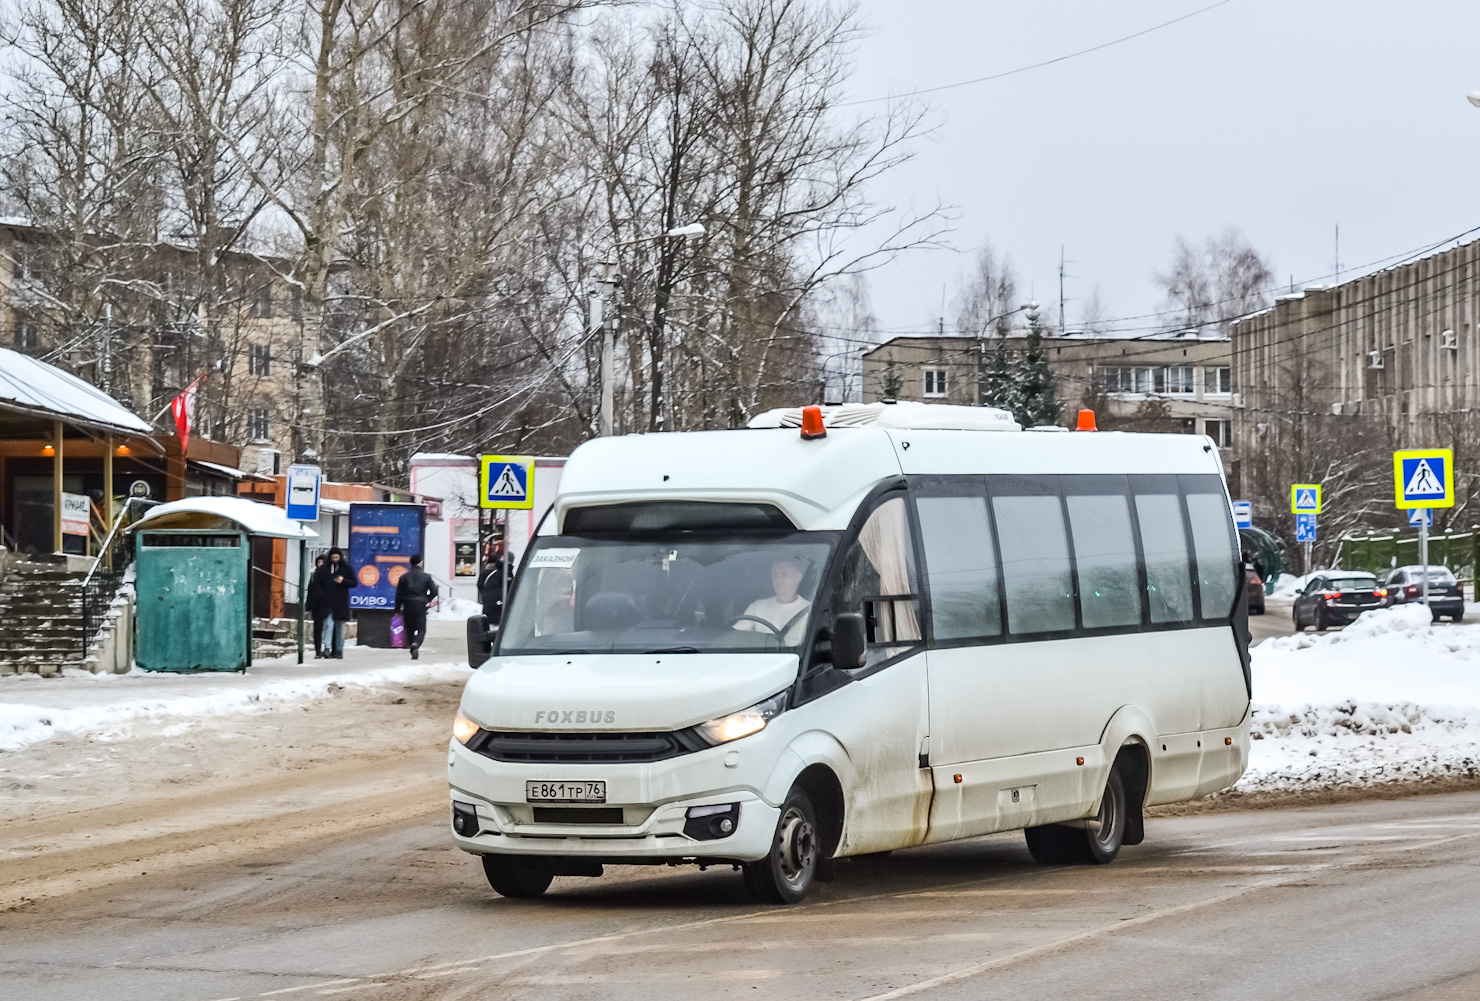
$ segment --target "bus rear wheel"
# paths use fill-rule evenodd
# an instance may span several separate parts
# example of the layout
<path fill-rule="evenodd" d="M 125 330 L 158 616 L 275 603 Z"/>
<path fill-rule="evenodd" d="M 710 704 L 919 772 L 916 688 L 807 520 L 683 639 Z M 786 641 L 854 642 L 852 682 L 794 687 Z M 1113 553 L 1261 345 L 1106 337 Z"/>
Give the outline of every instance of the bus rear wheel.
<path fill-rule="evenodd" d="M 806 791 L 794 786 L 782 805 L 770 852 L 764 859 L 743 865 L 744 879 L 748 890 L 759 903 L 797 904 L 805 897 L 819 873 L 823 848 L 814 807 Z"/>
<path fill-rule="evenodd" d="M 1027 846 L 1034 859 L 1043 864 L 1059 865 L 1072 864 L 1105 864 L 1113 861 L 1122 846 L 1127 818 L 1127 799 L 1124 780 L 1119 767 L 1113 767 L 1110 773 L 1099 810 L 1095 816 L 1084 822 L 1083 826 L 1047 825 L 1024 829 Z"/>
<path fill-rule="evenodd" d="M 491 887 L 503 897 L 527 899 L 539 897 L 550 887 L 554 874 L 549 867 L 541 865 L 539 861 L 510 856 L 496 855 L 482 855 L 481 859 L 485 874 Z"/>

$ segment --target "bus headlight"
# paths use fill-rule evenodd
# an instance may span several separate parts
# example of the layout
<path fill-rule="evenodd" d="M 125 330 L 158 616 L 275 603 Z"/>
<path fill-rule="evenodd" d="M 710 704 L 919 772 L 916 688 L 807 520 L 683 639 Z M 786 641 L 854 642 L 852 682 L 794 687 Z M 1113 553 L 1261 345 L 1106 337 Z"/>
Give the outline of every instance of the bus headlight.
<path fill-rule="evenodd" d="M 465 745 L 478 733 L 480 728 L 478 724 L 459 714 L 454 720 L 453 729 L 453 736 L 459 743 Z"/>
<path fill-rule="evenodd" d="M 785 708 L 786 694 L 782 693 L 744 710 L 697 725 L 695 729 L 701 737 L 714 746 L 735 740 L 760 731 Z"/>

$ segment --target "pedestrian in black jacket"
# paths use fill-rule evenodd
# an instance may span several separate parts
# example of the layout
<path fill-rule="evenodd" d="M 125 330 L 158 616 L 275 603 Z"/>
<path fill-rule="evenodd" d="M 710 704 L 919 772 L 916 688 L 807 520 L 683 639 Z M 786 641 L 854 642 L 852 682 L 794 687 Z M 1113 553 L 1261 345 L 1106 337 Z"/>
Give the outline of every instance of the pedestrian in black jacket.
<path fill-rule="evenodd" d="M 477 581 L 477 589 L 483 613 L 490 625 L 500 624 L 503 606 L 504 558 L 504 549 L 502 541 L 491 545 L 485 553 L 485 566 Z"/>
<path fill-rule="evenodd" d="M 410 569 L 397 581 L 394 611 L 402 614 L 412 660 L 419 659 L 419 650 L 425 636 L 428 604 L 437 598 L 439 592 L 433 578 L 422 569 L 423 557 L 419 553 L 410 556 Z"/>
<path fill-rule="evenodd" d="M 314 579 L 328 611 L 330 643 L 326 655 L 338 659 L 342 659 L 345 627 L 350 618 L 349 591 L 359 583 L 354 570 L 338 547 L 330 548 L 327 564 L 315 572 Z"/>
<path fill-rule="evenodd" d="M 327 562 L 326 557 L 321 555 L 315 558 L 314 571 L 310 574 L 305 597 L 305 611 L 312 617 L 313 627 L 313 643 L 316 659 L 326 656 L 323 641 L 324 624 L 330 613 L 318 582 L 318 572 Z"/>

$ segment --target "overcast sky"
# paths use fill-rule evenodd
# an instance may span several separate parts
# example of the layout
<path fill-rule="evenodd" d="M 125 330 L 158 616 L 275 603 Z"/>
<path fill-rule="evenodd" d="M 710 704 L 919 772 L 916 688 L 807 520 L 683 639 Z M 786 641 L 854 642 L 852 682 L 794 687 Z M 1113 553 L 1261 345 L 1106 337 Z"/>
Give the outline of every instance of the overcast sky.
<path fill-rule="evenodd" d="M 1112 318 L 1138 316 L 1162 307 L 1151 273 L 1166 266 L 1177 234 L 1196 240 L 1234 224 L 1270 259 L 1282 282 L 1327 282 L 1333 269 L 1334 227 L 1340 224 L 1340 260 L 1352 272 L 1480 225 L 1480 112 L 1463 95 L 1480 87 L 1480 4 L 1472 0 L 1425 0 L 1410 4 L 1364 0 L 1232 0 L 1223 6 L 1125 43 L 1020 75 L 928 95 L 939 122 L 934 141 L 921 144 L 918 159 L 875 187 L 880 200 L 903 206 L 942 200 L 957 207 L 952 244 L 967 253 L 987 239 L 1011 257 L 1023 281 L 1043 303 L 1057 303 L 1060 244 L 1067 248 L 1069 325 L 1096 284 Z M 1195 11 L 1213 0 L 1032 0 L 862 0 L 864 16 L 877 30 L 860 48 L 852 97 L 872 97 L 946 84 L 1061 56 Z M 966 261 L 964 253 L 913 253 L 871 275 L 874 308 L 885 330 L 933 328 L 944 284 L 953 290 Z"/>

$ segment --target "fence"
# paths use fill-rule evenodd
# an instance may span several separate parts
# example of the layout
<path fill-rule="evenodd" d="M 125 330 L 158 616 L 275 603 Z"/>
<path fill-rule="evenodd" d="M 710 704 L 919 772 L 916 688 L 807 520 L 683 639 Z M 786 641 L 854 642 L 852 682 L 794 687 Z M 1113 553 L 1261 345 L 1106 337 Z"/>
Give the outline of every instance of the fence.
<path fill-rule="evenodd" d="M 1343 569 L 1368 571 L 1382 578 L 1392 567 L 1418 564 L 1419 560 L 1417 535 L 1406 539 L 1390 533 L 1386 534 L 1346 537 L 1341 540 L 1334 565 Z M 1477 566 L 1480 562 L 1480 529 L 1472 529 L 1466 532 L 1430 535 L 1428 546 L 1428 564 L 1447 566 L 1462 581 L 1473 583 L 1478 579 Z"/>

